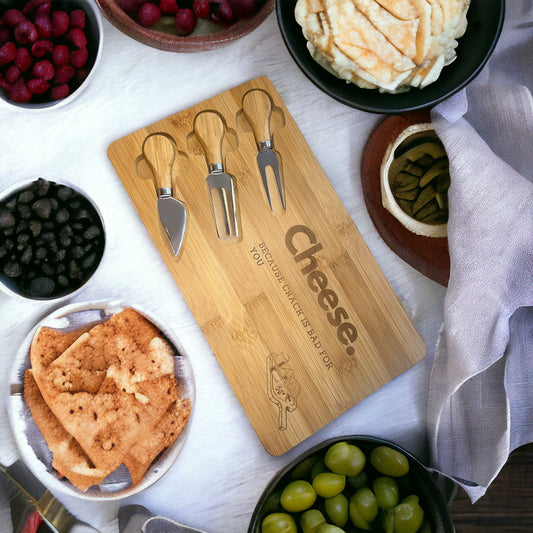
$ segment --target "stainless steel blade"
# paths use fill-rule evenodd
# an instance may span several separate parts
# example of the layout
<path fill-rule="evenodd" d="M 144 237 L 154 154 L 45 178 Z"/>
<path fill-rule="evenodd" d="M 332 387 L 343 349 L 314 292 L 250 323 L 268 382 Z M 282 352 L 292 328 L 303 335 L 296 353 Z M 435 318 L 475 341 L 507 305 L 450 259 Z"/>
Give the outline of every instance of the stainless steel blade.
<path fill-rule="evenodd" d="M 157 201 L 157 205 L 160 221 L 168 236 L 174 256 L 178 255 L 184 238 L 187 215 L 185 205 L 181 202 L 177 200 L 170 195 L 159 195 Z"/>
<path fill-rule="evenodd" d="M 257 162 L 258 166 L 269 203 L 270 209 L 273 210 L 273 207 L 268 180 L 268 168 L 271 168 L 272 172 L 275 177 L 278 191 L 283 209 L 286 209 L 285 198 L 282 184 L 278 157 L 272 148 L 264 148 L 257 153 Z"/>
<path fill-rule="evenodd" d="M 233 178 L 229 175 L 223 172 L 221 165 L 211 165 L 211 172 L 206 179 L 207 187 L 208 187 L 212 210 L 219 239 L 233 238 L 239 236 L 239 232 L 237 220 L 237 211 Z"/>
<path fill-rule="evenodd" d="M 21 460 L 18 460 L 7 468 L 0 464 L 0 473 L 11 483 L 13 490 L 10 496 L 11 503 L 25 499 L 33 505 L 43 518 L 48 526 L 56 533 L 98 533 L 97 530 L 75 518 L 46 488 L 33 474 L 24 464 Z"/>

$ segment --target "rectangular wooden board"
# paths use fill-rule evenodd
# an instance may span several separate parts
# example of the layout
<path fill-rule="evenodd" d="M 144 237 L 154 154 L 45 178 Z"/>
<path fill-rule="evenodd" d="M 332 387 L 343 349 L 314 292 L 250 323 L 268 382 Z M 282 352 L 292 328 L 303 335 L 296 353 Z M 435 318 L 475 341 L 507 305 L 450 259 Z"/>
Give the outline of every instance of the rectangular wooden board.
<path fill-rule="evenodd" d="M 313 154 L 272 83 L 262 76 L 116 140 L 108 148 L 109 158 L 168 267 L 264 447 L 272 455 L 281 455 L 422 359 L 427 349 Z M 218 113 L 225 125 L 222 149 L 225 171 L 235 179 L 241 235 L 239 239 L 221 240 L 217 237 L 206 186 L 207 162 L 194 131 L 195 116 L 206 110 Z M 141 156 L 143 141 L 149 133 L 166 133 L 174 139 L 179 153 L 173 168 L 174 195 L 187 205 L 188 219 L 183 246 L 177 259 L 172 253 L 167 238 L 159 224 L 156 208 L 156 193 L 150 169 Z M 257 146 L 251 127 L 242 110 L 243 95 L 257 88 L 269 95 L 273 108 L 270 124 L 276 150 L 280 159 L 286 203 L 284 211 L 272 183 L 273 212 L 269 206 L 256 161 Z"/>

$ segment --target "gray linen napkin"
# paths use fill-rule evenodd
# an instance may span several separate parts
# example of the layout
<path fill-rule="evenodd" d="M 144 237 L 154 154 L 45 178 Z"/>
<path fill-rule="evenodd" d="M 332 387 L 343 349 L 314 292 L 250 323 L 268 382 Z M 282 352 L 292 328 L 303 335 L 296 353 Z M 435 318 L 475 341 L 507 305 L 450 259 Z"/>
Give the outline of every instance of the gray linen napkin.
<path fill-rule="evenodd" d="M 470 481 L 475 485 L 461 484 L 473 502 L 482 497 L 507 460 L 511 451 L 522 445 L 533 441 L 533 97 L 533 65 L 522 63 L 523 68 L 517 69 L 523 58 L 530 57 L 533 24 L 524 24 L 524 9 L 528 10 L 529 21 L 533 21 L 532 2 L 509 5 L 505 38 L 483 76 L 465 90 L 432 110 L 432 122 L 450 157 L 449 221 L 448 232 L 451 266 L 450 278 L 444 304 L 444 323 L 435 351 L 427 409 L 431 464 L 446 474 Z"/>

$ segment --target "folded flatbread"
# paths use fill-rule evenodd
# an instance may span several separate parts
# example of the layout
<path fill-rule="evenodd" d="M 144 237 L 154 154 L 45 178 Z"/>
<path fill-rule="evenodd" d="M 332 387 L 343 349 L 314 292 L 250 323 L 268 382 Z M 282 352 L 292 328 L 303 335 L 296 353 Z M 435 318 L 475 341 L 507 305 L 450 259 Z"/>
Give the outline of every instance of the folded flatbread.
<path fill-rule="evenodd" d="M 443 67 L 455 59 L 458 38 L 464 34 L 467 24 L 466 16 L 470 0 L 298 0 L 295 9 L 295 17 L 303 32 L 310 53 L 317 62 L 338 77 L 353 83 L 363 88 L 378 89 L 384 92 L 396 92 L 406 90 L 413 86 L 424 87 L 438 78 Z"/>

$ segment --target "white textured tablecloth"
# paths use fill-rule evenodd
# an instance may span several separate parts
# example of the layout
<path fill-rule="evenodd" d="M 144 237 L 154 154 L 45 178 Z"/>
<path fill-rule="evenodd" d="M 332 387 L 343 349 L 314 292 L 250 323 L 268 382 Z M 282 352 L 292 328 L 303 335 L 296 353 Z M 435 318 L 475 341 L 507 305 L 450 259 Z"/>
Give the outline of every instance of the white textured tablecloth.
<path fill-rule="evenodd" d="M 33 115 L 0 109 L 0 188 L 35 177 L 64 179 L 78 185 L 92 197 L 101 209 L 107 229 L 107 248 L 104 260 L 89 285 L 73 301 L 119 298 L 149 309 L 170 324 L 190 357 L 196 379 L 197 399 L 189 435 L 179 459 L 163 478 L 143 493 L 123 502 L 104 504 L 60 498 L 71 511 L 105 533 L 117 531 L 116 517 L 119 504 L 139 503 L 158 513 L 212 532 L 245 532 L 257 499 L 274 473 L 301 452 L 330 436 L 359 433 L 388 437 L 424 457 L 426 450 L 426 401 L 434 348 L 442 322 L 445 288 L 429 280 L 398 258 L 379 237 L 368 215 L 361 190 L 359 170 L 364 144 L 381 117 L 354 110 L 331 99 L 309 82 L 293 62 L 283 44 L 274 13 L 250 35 L 218 51 L 195 54 L 176 54 L 159 51 L 137 43 L 104 21 L 104 46 L 102 60 L 89 87 L 72 104 L 57 110 Z M 106 156 L 107 145 L 124 135 L 258 76 L 269 76 L 427 345 L 428 357 L 283 456 L 271 457 L 263 449 L 207 343 Z M 6 421 L 5 402 L 8 373 L 18 346 L 33 325 L 57 305 L 22 301 L 0 294 L 0 460 L 7 465 L 18 455 Z M 0 513 L 0 530 L 10 532 L 9 517 Z"/>

